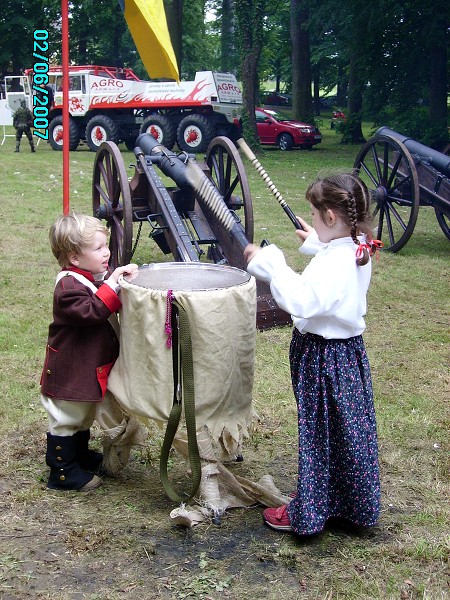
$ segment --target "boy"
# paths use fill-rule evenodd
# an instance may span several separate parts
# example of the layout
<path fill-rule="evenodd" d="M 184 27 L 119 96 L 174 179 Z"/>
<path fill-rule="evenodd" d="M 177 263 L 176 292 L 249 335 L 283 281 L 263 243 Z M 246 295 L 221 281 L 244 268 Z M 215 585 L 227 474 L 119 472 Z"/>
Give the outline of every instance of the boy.
<path fill-rule="evenodd" d="M 48 414 L 49 426 L 47 441 L 46 463 L 51 468 L 47 487 L 51 489 L 89 491 L 99 486 L 102 480 L 96 475 L 102 463 L 102 455 L 89 449 L 90 428 L 94 420 L 96 403 L 101 401 L 106 391 L 108 375 L 118 355 L 119 342 L 112 323 L 116 312 L 121 306 L 118 279 L 124 273 L 132 278 L 137 275 L 138 265 L 131 264 L 115 269 L 106 279 L 110 254 L 106 226 L 98 219 L 87 215 L 71 214 L 59 218 L 51 227 L 50 240 L 52 251 L 62 269 L 57 277 L 53 305 L 53 321 L 50 325 L 45 362 L 41 380 L 41 400 Z"/>

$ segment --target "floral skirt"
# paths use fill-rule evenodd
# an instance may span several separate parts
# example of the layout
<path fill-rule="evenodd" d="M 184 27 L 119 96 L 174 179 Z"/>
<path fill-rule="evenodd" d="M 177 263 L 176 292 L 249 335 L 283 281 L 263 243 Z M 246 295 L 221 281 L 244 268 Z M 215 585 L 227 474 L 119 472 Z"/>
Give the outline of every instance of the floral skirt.
<path fill-rule="evenodd" d="M 347 339 L 328 340 L 313 334 L 301 334 L 295 327 L 290 348 L 291 379 L 298 410 L 299 453 L 297 494 L 287 507 L 291 525 L 295 532 L 302 535 L 316 533 L 323 529 L 328 518 L 345 518 L 356 525 L 367 526 L 376 525 L 380 508 L 380 491 L 376 424 L 370 368 L 362 336 Z"/>

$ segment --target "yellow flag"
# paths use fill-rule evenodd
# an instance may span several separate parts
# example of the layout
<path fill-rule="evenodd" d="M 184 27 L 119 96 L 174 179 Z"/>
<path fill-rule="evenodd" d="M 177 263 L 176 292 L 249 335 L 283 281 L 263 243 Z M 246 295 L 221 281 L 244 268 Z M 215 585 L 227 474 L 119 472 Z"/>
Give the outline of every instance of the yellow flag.
<path fill-rule="evenodd" d="M 119 0 L 122 9 L 129 29 L 140 57 L 150 77 L 155 79 L 160 78 L 174 79 L 179 83 L 179 75 L 176 57 L 172 45 L 168 29 L 163 0 Z"/>

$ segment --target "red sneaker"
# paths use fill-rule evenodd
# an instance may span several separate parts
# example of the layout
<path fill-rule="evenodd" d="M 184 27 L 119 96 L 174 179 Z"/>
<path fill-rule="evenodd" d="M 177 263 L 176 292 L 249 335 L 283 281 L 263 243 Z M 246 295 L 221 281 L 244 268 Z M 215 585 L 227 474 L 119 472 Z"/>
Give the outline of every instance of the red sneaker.
<path fill-rule="evenodd" d="M 287 505 L 283 505 L 277 508 L 268 508 L 263 511 L 263 517 L 265 524 L 275 530 L 282 531 L 293 531 L 291 526 L 287 512 Z"/>

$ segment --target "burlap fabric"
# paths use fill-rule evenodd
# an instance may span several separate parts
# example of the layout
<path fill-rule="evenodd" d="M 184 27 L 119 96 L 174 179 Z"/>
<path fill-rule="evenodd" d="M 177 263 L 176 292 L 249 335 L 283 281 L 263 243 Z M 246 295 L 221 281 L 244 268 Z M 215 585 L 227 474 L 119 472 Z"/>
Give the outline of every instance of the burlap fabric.
<path fill-rule="evenodd" d="M 206 426 L 214 443 L 218 443 L 223 455 L 217 455 L 218 460 L 238 454 L 243 437 L 247 436 L 252 419 L 252 391 L 254 372 L 256 301 L 256 282 L 252 277 L 248 282 L 227 288 L 184 292 L 175 290 L 174 295 L 188 314 L 192 344 L 197 429 L 201 430 Z M 166 424 L 173 404 L 174 381 L 171 349 L 167 345 L 165 326 L 167 315 L 167 291 L 150 289 L 123 280 L 121 292 L 122 309 L 120 313 L 121 345 L 120 355 L 109 376 L 108 388 L 129 413 L 138 416 L 140 420 L 150 419 L 160 424 Z"/>
<path fill-rule="evenodd" d="M 195 507 L 182 505 L 171 512 L 172 522 L 191 527 L 211 517 L 218 519 L 227 508 L 251 506 L 260 503 L 269 506 L 277 506 L 288 501 L 275 486 L 269 474 L 256 483 L 233 474 L 224 463 L 234 459 L 241 453 L 244 439 L 248 436 L 253 417 L 252 395 L 256 333 L 256 286 L 254 278 L 243 283 L 222 289 L 205 289 L 194 291 L 174 290 L 174 296 L 188 313 L 193 353 L 197 437 L 202 467 L 202 477 Z M 167 291 L 139 286 L 139 278 L 129 283 L 122 278 L 121 283 L 120 341 L 121 345 L 120 355 L 109 376 L 108 389 L 118 401 L 110 404 L 117 419 L 116 424 L 110 414 L 97 419 L 104 430 L 106 458 L 111 471 L 115 464 L 119 470 L 128 458 L 129 448 L 126 440 L 140 441 L 139 422 L 155 421 L 161 428 L 165 427 L 173 404 L 174 386 L 172 351 L 168 346 L 166 326 L 168 314 Z M 187 440 L 183 432 L 179 430 L 173 444 L 177 452 L 187 460 Z"/>

